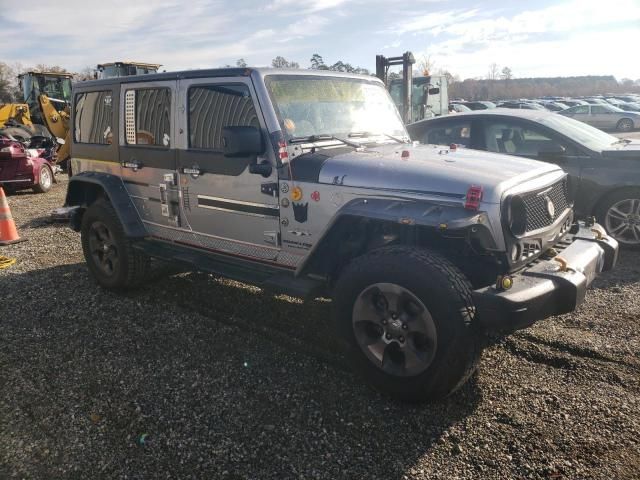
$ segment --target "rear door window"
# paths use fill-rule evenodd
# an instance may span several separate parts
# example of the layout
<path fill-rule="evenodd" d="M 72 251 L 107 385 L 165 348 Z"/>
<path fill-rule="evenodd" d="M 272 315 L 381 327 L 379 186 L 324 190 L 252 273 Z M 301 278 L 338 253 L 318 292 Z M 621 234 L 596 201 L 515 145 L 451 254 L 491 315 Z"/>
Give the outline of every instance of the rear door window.
<path fill-rule="evenodd" d="M 170 148 L 171 144 L 171 124 L 170 120 L 171 110 L 171 90 L 167 88 L 141 88 L 143 89 L 127 90 L 125 94 L 125 140 L 127 145 L 140 145 Z"/>
<path fill-rule="evenodd" d="M 77 94 L 75 98 L 74 125 L 74 140 L 76 143 L 97 144 L 111 144 L 113 139 L 112 126 L 113 119 L 112 100 L 112 95 L 111 91 L 98 91 Z"/>

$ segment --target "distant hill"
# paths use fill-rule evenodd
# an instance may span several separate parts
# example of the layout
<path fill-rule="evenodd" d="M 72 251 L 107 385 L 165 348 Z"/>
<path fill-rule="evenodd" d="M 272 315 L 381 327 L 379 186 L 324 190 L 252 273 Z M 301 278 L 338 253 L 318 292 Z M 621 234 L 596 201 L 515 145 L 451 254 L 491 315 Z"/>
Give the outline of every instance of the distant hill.
<path fill-rule="evenodd" d="M 534 98 L 544 96 L 578 96 L 600 94 L 614 92 L 629 91 L 629 87 L 622 87 L 613 76 L 579 76 L 575 77 L 523 78 L 489 80 L 483 79 L 467 79 L 463 81 L 453 82 L 450 87 L 450 98 L 463 98 L 469 100 L 488 100 L 518 98 Z"/>

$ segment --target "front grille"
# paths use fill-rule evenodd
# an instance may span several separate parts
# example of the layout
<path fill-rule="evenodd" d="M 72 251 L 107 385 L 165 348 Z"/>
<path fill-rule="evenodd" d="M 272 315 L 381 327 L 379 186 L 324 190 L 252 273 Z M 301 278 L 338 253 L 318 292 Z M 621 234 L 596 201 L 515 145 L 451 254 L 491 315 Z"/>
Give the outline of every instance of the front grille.
<path fill-rule="evenodd" d="M 526 211 L 526 232 L 532 232 L 546 227 L 554 223 L 565 211 L 569 206 L 569 202 L 567 196 L 567 185 L 566 178 L 549 187 L 533 192 L 529 192 L 521 195 Z"/>

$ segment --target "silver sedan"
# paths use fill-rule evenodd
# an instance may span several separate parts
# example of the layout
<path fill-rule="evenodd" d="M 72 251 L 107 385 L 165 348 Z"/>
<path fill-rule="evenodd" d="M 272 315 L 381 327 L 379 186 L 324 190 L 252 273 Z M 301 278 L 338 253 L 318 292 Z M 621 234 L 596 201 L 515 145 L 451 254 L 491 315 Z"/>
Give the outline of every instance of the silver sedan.
<path fill-rule="evenodd" d="M 636 129 L 640 129 L 640 113 L 623 111 L 623 110 L 611 105 L 595 104 L 593 105 L 580 105 L 569 108 L 558 113 L 562 115 L 570 117 L 601 129 L 616 130 L 626 132 Z"/>

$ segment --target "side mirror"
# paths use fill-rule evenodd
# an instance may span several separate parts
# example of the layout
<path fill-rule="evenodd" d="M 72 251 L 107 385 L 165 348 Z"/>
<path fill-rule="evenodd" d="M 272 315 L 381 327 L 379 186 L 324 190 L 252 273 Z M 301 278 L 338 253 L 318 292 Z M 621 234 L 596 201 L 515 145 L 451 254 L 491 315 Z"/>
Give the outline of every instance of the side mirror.
<path fill-rule="evenodd" d="M 435 95 L 440 93 L 440 89 L 438 87 L 434 87 L 429 89 L 428 92 L 429 95 Z"/>
<path fill-rule="evenodd" d="M 223 152 L 225 157 L 237 157 L 256 156 L 264 153 L 264 142 L 260 131 L 258 128 L 250 126 L 231 126 L 229 127 L 223 127 L 222 131 L 223 141 Z"/>

